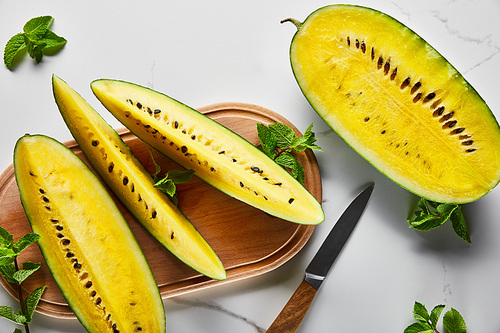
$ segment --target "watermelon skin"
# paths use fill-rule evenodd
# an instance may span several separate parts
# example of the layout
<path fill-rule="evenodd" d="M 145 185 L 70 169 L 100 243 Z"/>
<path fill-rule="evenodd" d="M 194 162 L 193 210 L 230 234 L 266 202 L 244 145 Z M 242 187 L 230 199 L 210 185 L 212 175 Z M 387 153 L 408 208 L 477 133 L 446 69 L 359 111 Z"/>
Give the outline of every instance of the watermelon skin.
<path fill-rule="evenodd" d="M 500 181 L 500 128 L 494 115 L 476 91 L 451 64 L 423 39 L 410 29 L 390 16 L 366 7 L 347 5 L 331 5 L 316 10 L 302 23 L 295 22 L 298 28 L 290 46 L 290 59 L 294 75 L 301 90 L 313 108 L 341 138 L 382 173 L 403 187 L 419 196 L 438 202 L 459 204 L 475 201 L 490 192 Z"/>

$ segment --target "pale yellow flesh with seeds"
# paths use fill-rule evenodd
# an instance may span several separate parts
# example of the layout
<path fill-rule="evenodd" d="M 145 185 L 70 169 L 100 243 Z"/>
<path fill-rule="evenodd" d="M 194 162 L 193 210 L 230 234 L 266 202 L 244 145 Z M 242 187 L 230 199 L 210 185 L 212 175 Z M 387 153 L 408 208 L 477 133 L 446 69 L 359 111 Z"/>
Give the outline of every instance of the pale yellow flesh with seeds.
<path fill-rule="evenodd" d="M 161 297 L 152 273 L 144 256 L 126 222 L 110 195 L 91 171 L 72 151 L 53 139 L 41 135 L 31 136 L 27 135 L 21 138 L 16 145 L 14 156 L 15 173 L 22 203 L 33 231 L 42 237 L 38 242 L 46 263 L 62 293 L 77 317 L 88 332 L 113 332 L 113 324 L 121 332 L 165 332 L 165 314 Z"/>
<path fill-rule="evenodd" d="M 290 56 L 293 70 L 298 83 L 304 94 L 318 114 L 354 149 L 388 177 L 418 195 L 437 202 L 460 203 L 474 201 L 489 192 L 500 180 L 500 129 L 495 118 L 485 103 L 465 80 L 442 56 L 411 30 L 389 16 L 367 8 L 345 5 L 335 5 L 322 8 L 311 14 L 299 28 L 291 44 Z"/>
<path fill-rule="evenodd" d="M 141 139 L 186 168 L 195 170 L 197 176 L 227 194 L 277 217 L 293 222 L 307 224 L 318 224 L 324 220 L 324 213 L 318 201 L 284 169 L 243 138 L 202 114 L 187 106 L 163 94 L 141 86 L 121 81 L 103 79 L 95 81 L 91 84 L 94 94 L 113 115 Z"/>
<path fill-rule="evenodd" d="M 53 80 L 54 95 L 64 120 L 80 147 L 91 163 L 112 190 L 137 219 L 158 241 L 183 262 L 199 272 L 214 279 L 221 280 L 226 279 L 226 272 L 222 263 L 214 251 L 196 229 L 165 193 L 154 187 L 154 180 L 137 159 L 119 136 L 91 106 L 77 93 L 62 80 L 54 75 Z"/>

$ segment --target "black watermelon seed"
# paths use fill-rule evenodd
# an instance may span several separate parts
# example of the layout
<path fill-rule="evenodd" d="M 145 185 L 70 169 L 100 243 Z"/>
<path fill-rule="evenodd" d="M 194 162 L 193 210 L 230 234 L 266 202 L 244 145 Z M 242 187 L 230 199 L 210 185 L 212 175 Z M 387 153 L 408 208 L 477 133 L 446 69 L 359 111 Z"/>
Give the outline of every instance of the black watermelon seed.
<path fill-rule="evenodd" d="M 390 77 L 391 80 L 394 80 L 397 74 L 397 68 L 395 68 Z"/>
<path fill-rule="evenodd" d="M 280 183 L 276 183 L 273 185 L 281 186 L 282 185 L 281 181 Z"/>
<path fill-rule="evenodd" d="M 290 198 L 288 202 L 290 205 L 295 199 L 294 198 Z"/>
<path fill-rule="evenodd" d="M 127 185 L 129 180 L 127 179 L 129 178 L 125 177 L 123 179 L 123 185 L 127 186 L 125 185 Z"/>
<path fill-rule="evenodd" d="M 232 161 L 233 162 L 237 162 L 237 160 L 233 158 Z"/>
<path fill-rule="evenodd" d="M 260 170 L 260 168 L 255 166 L 250 168 L 252 169 L 251 170 L 255 172 L 259 172 Z"/>
<path fill-rule="evenodd" d="M 265 195 L 264 198 L 265 200 L 269 200 L 268 199 Z"/>
<path fill-rule="evenodd" d="M 224 149 L 223 151 L 220 151 L 219 154 L 225 154 L 225 153 Z"/>
<path fill-rule="evenodd" d="M 452 134 L 457 134 L 461 133 L 466 129 L 464 128 L 460 128 L 456 129 L 449 133 Z"/>
<path fill-rule="evenodd" d="M 417 82 L 412 88 L 411 90 L 411 94 L 415 93 L 421 86 L 421 82 Z"/>
<path fill-rule="evenodd" d="M 83 266 L 77 262 L 72 266 L 76 269 L 79 269 Z"/>
<path fill-rule="evenodd" d="M 418 93 L 413 99 L 413 100 L 414 103 L 418 102 L 421 98 L 422 97 L 422 93 Z"/>
<path fill-rule="evenodd" d="M 63 246 L 64 244 L 65 246 L 70 244 L 70 240 L 68 239 L 64 239 L 62 242 Z"/>
<path fill-rule="evenodd" d="M 374 60 L 375 54 L 373 46 L 371 49 L 371 59 Z"/>
<path fill-rule="evenodd" d="M 383 63 L 383 59 L 384 58 L 380 57 L 379 56 L 377 64 L 377 68 L 380 69 L 382 67 Z"/>
<path fill-rule="evenodd" d="M 63 230 L 63 226 L 58 225 L 57 227 L 56 225 L 56 229 L 59 231 L 62 231 Z"/>
<path fill-rule="evenodd" d="M 364 41 L 362 41 L 361 44 L 361 49 L 364 54 L 366 51 L 366 45 Z"/>
<path fill-rule="evenodd" d="M 440 116 L 444 113 L 445 108 L 446 107 L 442 106 L 440 107 L 433 112 L 433 116 L 435 117 Z"/>
<path fill-rule="evenodd" d="M 155 109 L 153 113 L 156 114 L 162 113 L 161 112 L 161 110 L 159 109 Z"/>
<path fill-rule="evenodd" d="M 472 145 L 473 144 L 473 140 L 469 140 L 462 142 L 462 145 Z"/>
<path fill-rule="evenodd" d="M 152 114 L 153 112 L 151 108 L 149 107 L 147 107 L 147 110 L 149 114 Z"/>
<path fill-rule="evenodd" d="M 112 325 L 112 327 L 115 331 L 117 326 L 116 324 L 116 323 Z"/>
<path fill-rule="evenodd" d="M 96 146 L 100 143 L 99 142 L 98 140 L 94 140 L 91 142 L 92 146 L 96 147 L 94 146 Z"/>
<path fill-rule="evenodd" d="M 370 119 L 370 117 L 365 117 L 364 120 L 366 122 L 368 122 Z"/>
<path fill-rule="evenodd" d="M 186 153 L 188 149 L 186 146 L 182 146 L 181 149 L 182 153 Z"/>
<path fill-rule="evenodd" d="M 240 180 L 240 187 L 244 187 L 244 185 Z"/>
<path fill-rule="evenodd" d="M 357 40 L 356 38 L 355 43 L 356 48 L 359 48 L 360 47 L 360 43 L 358 39 Z"/>
<path fill-rule="evenodd" d="M 108 172 L 111 173 L 113 171 L 114 165 L 112 162 L 108 167 Z"/>
<path fill-rule="evenodd" d="M 424 101 L 428 101 L 434 98 L 436 95 L 433 91 L 432 93 L 430 93 L 425 97 Z"/>
<path fill-rule="evenodd" d="M 410 83 L 411 80 L 408 76 L 402 83 L 400 88 L 403 89 L 407 87 Z"/>
<path fill-rule="evenodd" d="M 262 179 L 266 181 L 270 179 L 266 177 L 264 177 L 264 178 Z"/>
<path fill-rule="evenodd" d="M 384 130 L 380 133 L 383 134 L 387 133 L 386 132 L 386 130 Z"/>
<path fill-rule="evenodd" d="M 192 140 L 195 140 L 196 138 L 195 134 L 194 136 L 193 134 L 191 137 Z"/>
<path fill-rule="evenodd" d="M 60 222 L 56 219 L 51 219 L 51 222 L 55 223 Z"/>
<path fill-rule="evenodd" d="M 92 286 L 92 282 L 90 281 L 88 281 L 85 285 L 86 288 L 90 288 Z"/>
<path fill-rule="evenodd" d="M 173 230 L 170 236 L 171 239 L 174 239 L 174 233 Z"/>
<path fill-rule="evenodd" d="M 215 171 L 214 167 L 211 167 L 210 169 L 212 172 Z"/>
<path fill-rule="evenodd" d="M 49 202 L 49 199 L 48 198 L 44 196 L 43 199 L 44 202 Z"/>
<path fill-rule="evenodd" d="M 350 38 L 348 35 L 347 39 L 347 43 L 349 47 L 350 45 Z"/>
<path fill-rule="evenodd" d="M 470 148 L 472 149 L 467 149 L 466 152 L 471 153 L 469 152 L 473 152 L 477 149 L 474 148 Z"/>
<path fill-rule="evenodd" d="M 152 212 L 152 217 L 153 219 L 156 218 L 157 214 L 157 212 L 155 211 Z"/>
<path fill-rule="evenodd" d="M 139 102 L 136 104 L 137 108 L 142 109 L 142 104 Z"/>
<path fill-rule="evenodd" d="M 102 301 L 101 298 L 98 298 L 96 301 L 96 305 L 100 305 Z"/>
<path fill-rule="evenodd" d="M 258 195 L 258 194 L 255 190 L 254 193 L 257 197 Z"/>
<path fill-rule="evenodd" d="M 42 195 L 43 194 L 46 192 L 44 190 L 40 188 L 39 191 Z"/>
<path fill-rule="evenodd" d="M 71 258 L 74 257 L 74 254 L 70 252 L 69 251 L 66 255 L 67 258 Z"/>
<path fill-rule="evenodd" d="M 179 125 L 178 121 L 175 121 L 174 123 L 174 127 L 176 130 L 179 126 Z"/>
<path fill-rule="evenodd" d="M 64 236 L 64 235 L 60 233 L 58 234 L 57 235 L 58 238 L 63 238 Z"/>
<path fill-rule="evenodd" d="M 111 315 L 111 314 L 108 314 L 107 319 L 109 322 Z"/>

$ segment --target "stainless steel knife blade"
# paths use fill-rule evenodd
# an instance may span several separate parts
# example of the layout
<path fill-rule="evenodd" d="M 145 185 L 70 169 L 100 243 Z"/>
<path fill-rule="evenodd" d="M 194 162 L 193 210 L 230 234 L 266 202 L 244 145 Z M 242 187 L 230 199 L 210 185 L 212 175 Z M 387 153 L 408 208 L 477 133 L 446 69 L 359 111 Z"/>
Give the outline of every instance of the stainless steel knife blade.
<path fill-rule="evenodd" d="M 356 197 L 346 209 L 332 229 L 316 254 L 306 269 L 306 276 L 278 316 L 266 332 L 267 333 L 287 333 L 296 332 L 307 312 L 318 290 L 335 260 L 338 256 L 353 230 L 366 206 L 373 190 L 375 184 L 371 183 Z"/>

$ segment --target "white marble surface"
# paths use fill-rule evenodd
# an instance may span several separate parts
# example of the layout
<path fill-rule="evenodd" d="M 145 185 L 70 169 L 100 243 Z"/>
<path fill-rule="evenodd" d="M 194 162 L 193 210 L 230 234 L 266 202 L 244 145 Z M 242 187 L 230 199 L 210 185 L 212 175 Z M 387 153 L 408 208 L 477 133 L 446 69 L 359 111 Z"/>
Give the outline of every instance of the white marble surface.
<path fill-rule="evenodd" d="M 0 133 L 0 166 L 2 170 L 12 163 L 12 152 L 16 140 L 25 133 L 43 133 L 63 141 L 71 138 L 57 110 L 52 96 L 50 80 L 52 73 L 58 74 L 99 110 L 103 111 L 89 89 L 89 83 L 96 78 L 119 78 L 143 84 L 166 93 L 194 107 L 228 101 L 247 102 L 264 106 L 282 114 L 303 130 L 312 122 L 324 152 L 316 154 L 322 173 L 326 221 L 318 227 L 308 243 L 298 255 L 276 270 L 254 278 L 166 300 L 167 332 L 265 332 L 302 279 L 305 267 L 344 208 L 362 185 L 370 181 L 376 181 L 374 195 L 355 232 L 321 288 L 299 332 L 402 332 L 412 321 L 412 305 L 416 299 L 432 307 L 440 302 L 457 309 L 464 315 L 471 332 L 500 332 L 499 308 L 500 254 L 498 206 L 500 191 L 499 187 L 482 199 L 463 207 L 471 228 L 472 246 L 456 237 L 449 225 L 428 233 L 417 232 L 407 227 L 406 216 L 418 199 L 388 180 L 355 153 L 316 116 L 299 91 L 289 66 L 288 47 L 295 30 L 291 24 L 281 25 L 280 20 L 290 16 L 302 20 L 315 9 L 331 3 L 322 0 L 226 1 L 110 1 L 48 1 L 2 0 L 0 4 L 0 43 L 2 47 L 32 17 L 48 14 L 54 16 L 53 30 L 68 39 L 68 45 L 55 56 L 45 57 L 39 65 L 27 58 L 12 72 L 0 65 L 1 128 Z M 378 9 L 395 17 L 416 31 L 447 58 L 479 92 L 496 115 L 500 118 L 500 96 L 498 92 L 500 72 L 500 2 L 496 0 L 467 0 L 403 1 L 365 0 L 356 3 Z M 31 326 L 32 332 L 85 332 L 77 320 L 62 320 L 36 314 Z M 14 300 L 1 288 L 0 303 L 15 306 Z M 1 332 L 12 332 L 15 325 L 0 318 Z M 101 112 L 112 125 L 120 125 L 107 112 Z"/>

